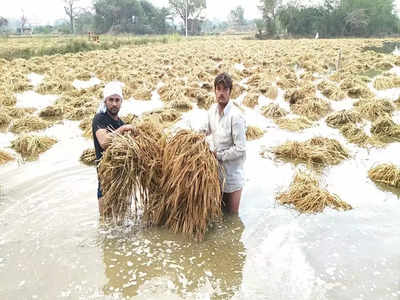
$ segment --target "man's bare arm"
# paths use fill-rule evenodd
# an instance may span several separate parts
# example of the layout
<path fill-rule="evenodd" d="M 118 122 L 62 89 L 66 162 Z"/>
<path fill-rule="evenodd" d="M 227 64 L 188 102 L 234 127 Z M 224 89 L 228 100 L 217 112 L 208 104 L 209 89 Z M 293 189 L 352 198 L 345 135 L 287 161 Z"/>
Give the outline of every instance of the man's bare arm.
<path fill-rule="evenodd" d="M 131 125 L 123 125 L 116 130 L 112 132 L 110 132 L 106 129 L 98 129 L 96 132 L 96 136 L 100 145 L 100 147 L 104 150 L 106 150 L 110 144 L 112 139 L 113 133 L 122 134 L 127 131 L 133 131 L 133 126 Z"/>

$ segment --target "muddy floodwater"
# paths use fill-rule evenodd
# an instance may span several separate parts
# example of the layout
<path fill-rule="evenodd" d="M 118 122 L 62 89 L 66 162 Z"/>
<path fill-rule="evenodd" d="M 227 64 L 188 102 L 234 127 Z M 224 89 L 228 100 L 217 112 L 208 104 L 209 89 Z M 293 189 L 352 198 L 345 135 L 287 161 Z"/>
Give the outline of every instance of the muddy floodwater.
<path fill-rule="evenodd" d="M 42 132 L 47 135 L 56 137 L 59 142 L 33 162 L 14 161 L 0 167 L 0 299 L 271 299 L 275 300 L 356 299 L 400 300 L 400 200 L 397 194 L 376 186 L 368 177 L 368 170 L 379 163 L 388 162 L 400 165 L 400 143 L 393 143 L 382 149 L 364 149 L 347 142 L 338 130 L 327 127 L 323 119 L 300 133 L 293 133 L 279 129 L 272 121 L 262 117 L 256 106 L 255 110 L 245 108 L 244 113 L 248 125 L 258 126 L 266 132 L 262 139 L 248 143 L 246 170 L 246 185 L 243 193 L 239 216 L 225 216 L 224 221 L 213 226 L 202 243 L 192 242 L 159 228 L 145 229 L 129 223 L 119 227 L 106 226 L 99 223 L 96 193 L 97 185 L 96 169 L 78 162 L 83 150 L 92 146 L 92 141 L 84 138 L 77 121 L 63 121 Z M 303 141 L 315 136 L 322 136 L 338 139 L 350 153 L 350 158 L 336 166 L 325 168 L 321 175 L 323 187 L 351 205 L 354 209 L 344 212 L 328 209 L 319 215 L 300 214 L 291 208 L 278 205 L 275 200 L 276 194 L 287 189 L 297 169 L 304 167 L 278 161 L 267 150 L 290 140 Z M 177 126 L 199 128 L 206 112 L 196 108 L 184 115 Z M 141 104 L 137 101 L 127 99 L 121 113 L 137 112 Z M 7 148 L 14 136 L 11 132 L 0 132 L 0 147 Z M 353 105 L 352 99 L 331 104 L 336 111 Z M 273 100 L 284 108 L 287 104 L 280 89 L 279 100 Z M 153 99 L 145 110 L 162 105 L 159 99 Z M 51 97 L 42 98 L 42 107 L 54 101 Z M 28 106 L 26 98 L 18 100 L 20 106 Z M 399 90 L 392 90 L 393 100 L 399 96 Z M 265 98 L 260 105 L 268 104 L 270 100 Z M 398 113 L 393 120 L 400 120 Z"/>

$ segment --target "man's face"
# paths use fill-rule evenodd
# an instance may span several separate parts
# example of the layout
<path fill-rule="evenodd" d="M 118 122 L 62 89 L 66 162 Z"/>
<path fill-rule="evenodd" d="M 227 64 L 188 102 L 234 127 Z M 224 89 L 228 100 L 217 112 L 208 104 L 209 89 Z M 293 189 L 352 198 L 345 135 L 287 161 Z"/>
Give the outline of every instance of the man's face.
<path fill-rule="evenodd" d="M 122 101 L 121 97 L 118 95 L 113 95 L 106 98 L 105 103 L 107 110 L 110 115 L 114 116 L 118 115 L 121 105 Z"/>
<path fill-rule="evenodd" d="M 230 96 L 230 89 L 222 84 L 218 84 L 215 89 L 215 91 L 217 103 L 223 106 L 224 106 L 229 102 Z"/>

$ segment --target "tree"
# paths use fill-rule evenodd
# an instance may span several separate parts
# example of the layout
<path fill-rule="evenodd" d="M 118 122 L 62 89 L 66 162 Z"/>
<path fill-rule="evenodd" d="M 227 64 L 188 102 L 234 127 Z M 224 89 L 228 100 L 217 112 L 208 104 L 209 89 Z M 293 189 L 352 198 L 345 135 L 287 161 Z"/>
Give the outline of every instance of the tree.
<path fill-rule="evenodd" d="M 64 0 L 64 9 L 69 19 L 70 23 L 71 32 L 73 35 L 74 31 L 74 22 L 78 14 L 78 9 L 76 6 L 76 4 L 80 1 L 78 0 Z"/>
<path fill-rule="evenodd" d="M 260 4 L 258 8 L 262 11 L 263 20 L 264 22 L 267 35 L 268 35 L 272 36 L 276 34 L 277 22 L 278 18 L 277 17 L 278 10 L 281 6 L 282 4 L 282 0 L 260 0 Z"/>
<path fill-rule="evenodd" d="M 366 31 L 368 26 L 369 20 L 369 18 L 367 14 L 365 9 L 357 9 L 348 13 L 345 18 L 345 26 L 349 34 L 354 36 L 356 35 L 360 35 L 365 34 Z"/>
<path fill-rule="evenodd" d="M 230 22 L 236 27 L 240 27 L 244 25 L 246 25 L 246 21 L 244 17 L 244 8 L 241 6 L 237 6 L 236 8 L 230 11 L 229 18 Z"/>
<path fill-rule="evenodd" d="M 170 7 L 173 14 L 180 17 L 185 25 L 185 29 L 187 33 L 193 34 L 194 28 L 188 28 L 188 19 L 192 20 L 190 24 L 195 24 L 200 21 L 202 13 L 206 7 L 206 0 L 168 0 Z"/>
<path fill-rule="evenodd" d="M 0 27 L 7 26 L 8 26 L 8 20 L 5 18 L 0 16 Z"/>

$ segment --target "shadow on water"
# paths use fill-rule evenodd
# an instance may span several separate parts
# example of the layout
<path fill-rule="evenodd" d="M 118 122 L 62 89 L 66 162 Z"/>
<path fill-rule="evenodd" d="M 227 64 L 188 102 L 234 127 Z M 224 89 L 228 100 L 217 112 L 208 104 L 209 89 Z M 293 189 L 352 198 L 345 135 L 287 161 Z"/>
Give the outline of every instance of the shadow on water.
<path fill-rule="evenodd" d="M 230 299 L 239 289 L 242 282 L 242 271 L 246 257 L 244 245 L 241 241 L 244 225 L 238 216 L 227 216 L 224 221 L 208 233 L 204 242 L 198 243 L 185 240 L 163 229 L 155 228 L 142 232 L 131 238 L 118 237 L 106 238 L 102 244 L 104 265 L 107 282 L 103 288 L 104 295 L 121 295 L 126 298 L 145 294 L 152 295 L 170 293 L 186 298 L 196 295 L 202 290 L 208 295 L 212 295 L 212 299 Z"/>
<path fill-rule="evenodd" d="M 385 41 L 381 47 L 373 46 L 362 47 L 362 52 L 369 51 L 373 51 L 378 53 L 387 54 L 392 53 L 395 49 L 400 47 L 400 42 L 391 42 Z"/>

